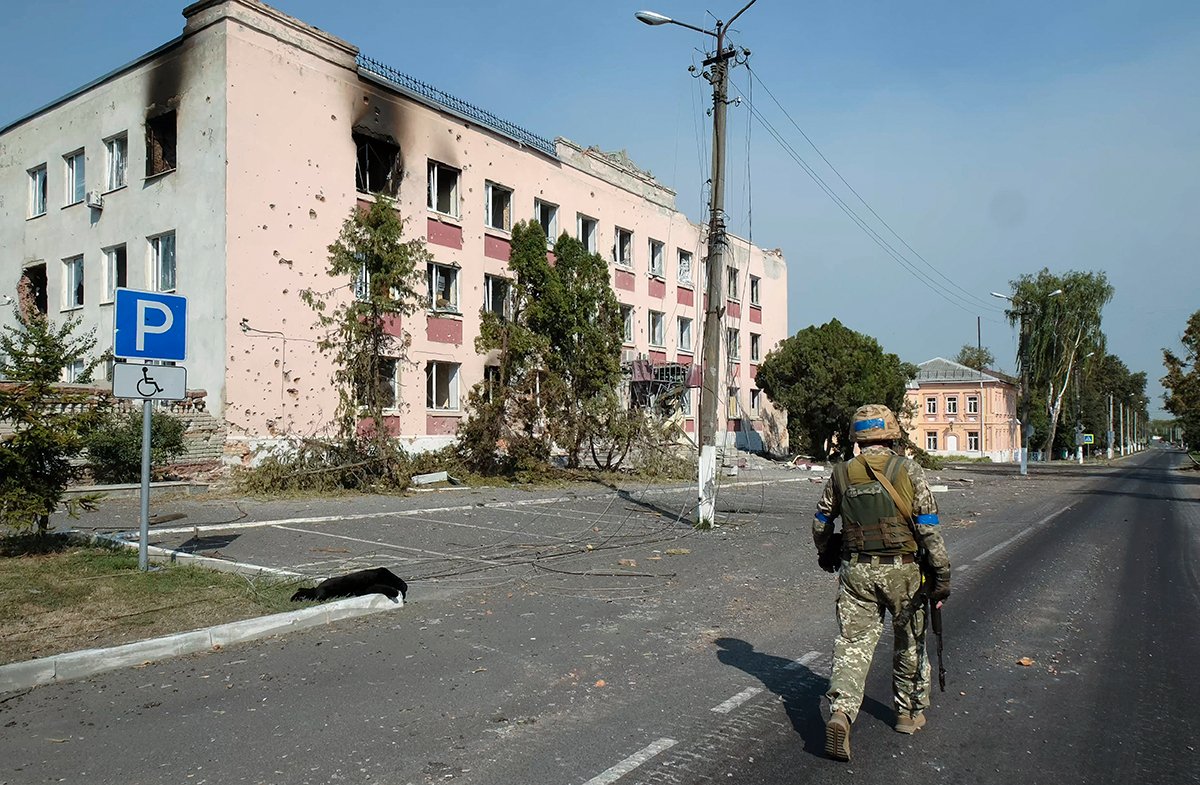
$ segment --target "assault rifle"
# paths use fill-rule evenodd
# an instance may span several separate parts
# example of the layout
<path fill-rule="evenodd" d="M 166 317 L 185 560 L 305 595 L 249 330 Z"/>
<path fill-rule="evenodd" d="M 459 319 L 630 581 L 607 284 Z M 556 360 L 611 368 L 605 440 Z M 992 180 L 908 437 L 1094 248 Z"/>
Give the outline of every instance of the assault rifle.
<path fill-rule="evenodd" d="M 943 630 L 941 609 L 939 604 L 930 602 L 928 595 L 933 579 L 926 569 L 922 552 L 922 577 L 921 584 L 918 590 L 895 618 L 895 622 L 901 626 L 908 626 L 918 609 L 927 608 L 927 614 L 936 642 L 936 651 L 938 663 L 938 680 L 940 691 L 945 692 L 945 679 L 946 673 L 943 663 Z"/>

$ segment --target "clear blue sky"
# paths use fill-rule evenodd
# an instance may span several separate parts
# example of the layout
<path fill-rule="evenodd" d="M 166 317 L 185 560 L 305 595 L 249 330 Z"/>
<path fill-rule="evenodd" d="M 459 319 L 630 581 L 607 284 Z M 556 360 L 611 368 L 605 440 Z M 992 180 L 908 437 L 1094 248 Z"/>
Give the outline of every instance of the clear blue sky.
<path fill-rule="evenodd" d="M 1110 350 L 1149 376 L 1153 410 L 1160 407 L 1161 348 L 1176 346 L 1187 316 L 1200 307 L 1200 2 L 1140 0 L 1017 0 L 1005 3 L 759 0 L 738 22 L 733 40 L 753 50 L 754 106 L 839 195 L 936 285 L 926 285 L 888 256 L 836 206 L 750 115 L 746 104 L 730 109 L 728 208 L 735 232 L 749 234 L 762 246 L 783 248 L 789 261 L 789 332 L 836 317 L 910 361 L 954 355 L 963 343 L 975 343 L 976 315 L 983 316 L 983 339 L 1005 367 L 1013 367 L 1014 338 L 988 291 L 1007 291 L 1011 278 L 1042 268 L 1104 270 L 1118 292 L 1104 315 Z M 704 84 L 685 71 L 707 41 L 700 35 L 675 26 L 647 27 L 632 19 L 644 7 L 696 24 L 712 24 L 704 5 L 680 0 L 388 3 L 359 0 L 276 0 L 276 7 L 358 45 L 364 52 L 537 132 L 627 153 L 679 193 L 680 207 L 700 219 L 709 132 Z M 10 121 L 179 34 L 183 3 L 166 0 L 125 0 L 120 4 L 78 0 L 4 1 L 0 124 Z M 765 91 L 769 90 L 848 182 L 916 253 L 904 248 L 822 161 Z M 708 9 L 728 16 L 745 0 L 729 0 Z M 748 73 L 739 68 L 733 82 L 748 92 Z"/>

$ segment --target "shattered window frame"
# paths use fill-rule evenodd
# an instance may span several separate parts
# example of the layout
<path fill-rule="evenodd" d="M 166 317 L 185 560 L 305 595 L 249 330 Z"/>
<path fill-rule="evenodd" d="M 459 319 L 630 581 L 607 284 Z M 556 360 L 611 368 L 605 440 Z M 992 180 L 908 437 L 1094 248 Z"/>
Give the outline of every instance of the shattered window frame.
<path fill-rule="evenodd" d="M 146 119 L 145 124 L 146 146 L 146 177 L 149 178 L 175 171 L 177 167 L 177 115 L 175 110 L 170 110 Z"/>
<path fill-rule="evenodd" d="M 693 284 L 693 254 L 685 249 L 679 248 L 677 251 L 677 278 L 680 283 Z"/>
<path fill-rule="evenodd" d="M 617 264 L 622 266 L 631 268 L 634 266 L 633 255 L 633 232 L 629 230 L 619 227 L 615 227 L 613 253 L 613 261 Z"/>
<path fill-rule="evenodd" d="M 461 180 L 461 170 L 442 163 L 432 159 L 428 159 L 427 174 L 428 179 L 427 198 L 427 205 L 429 209 L 437 213 L 455 218 L 461 218 L 459 191 Z"/>
<path fill-rule="evenodd" d="M 106 185 L 105 192 L 110 192 L 126 187 L 128 178 L 128 137 L 127 132 L 122 132 L 104 140 L 106 159 Z"/>
<path fill-rule="evenodd" d="M 740 399 L 739 401 L 740 392 L 739 388 L 730 386 L 727 390 L 727 402 L 726 413 L 728 419 L 739 419 L 741 414 L 740 407 Z"/>
<path fill-rule="evenodd" d="M 64 258 L 63 265 L 62 311 L 69 311 L 78 309 L 83 307 L 85 303 L 85 282 L 84 255 L 81 254 Z"/>
<path fill-rule="evenodd" d="M 665 347 L 665 329 L 664 325 L 665 317 L 665 313 L 650 309 L 648 321 L 648 344 L 655 347 Z"/>
<path fill-rule="evenodd" d="M 86 159 L 84 150 L 81 148 L 63 156 L 65 177 L 64 206 L 71 206 L 83 202 L 86 195 Z"/>
<path fill-rule="evenodd" d="M 352 139 L 355 145 L 355 188 L 358 193 L 377 195 L 382 194 L 393 198 L 398 196 L 400 181 L 400 147 L 391 140 L 360 131 L 352 131 Z M 383 182 L 372 182 L 380 176 Z"/>
<path fill-rule="evenodd" d="M 750 391 L 750 401 L 749 405 L 750 409 L 750 414 L 753 416 L 758 416 L 761 412 L 761 390 L 752 388 Z"/>
<path fill-rule="evenodd" d="M 581 213 L 577 213 L 577 238 L 588 253 L 597 253 L 597 246 L 598 220 Z"/>
<path fill-rule="evenodd" d="M 439 313 L 459 314 L 459 277 L 460 269 L 456 266 L 430 262 L 427 267 L 428 301 L 429 310 Z M 448 296 L 434 296 L 443 294 Z"/>
<path fill-rule="evenodd" d="M 664 276 L 664 264 L 665 246 L 663 243 L 653 239 L 649 239 L 649 275 L 661 278 Z"/>
<path fill-rule="evenodd" d="M 624 304 L 620 304 L 620 312 L 622 317 L 623 327 L 623 343 L 628 344 L 632 344 L 634 340 L 634 306 Z"/>
<path fill-rule="evenodd" d="M 47 164 L 43 164 L 28 170 L 30 181 L 29 218 L 35 218 L 46 214 L 48 201 Z"/>
<path fill-rule="evenodd" d="M 739 270 L 732 266 L 727 266 L 727 298 L 731 300 L 740 300 L 739 279 Z"/>
<path fill-rule="evenodd" d="M 552 245 L 557 238 L 559 205 L 539 199 L 534 199 L 534 213 L 535 219 L 542 226 L 548 242 Z"/>
<path fill-rule="evenodd" d="M 484 310 L 495 314 L 505 321 L 511 321 L 513 313 L 513 281 L 507 277 L 485 274 L 484 279 Z M 499 303 L 496 302 L 499 296 Z"/>
<path fill-rule="evenodd" d="M 757 276 L 750 275 L 749 278 L 749 296 L 751 305 L 760 306 L 760 299 L 761 279 Z"/>
<path fill-rule="evenodd" d="M 761 335 L 756 333 L 750 333 L 750 359 L 753 361 L 759 361 L 761 358 Z"/>
<path fill-rule="evenodd" d="M 126 287 L 128 283 L 128 259 L 127 246 L 123 243 L 103 249 L 104 259 L 104 278 L 105 282 L 101 304 L 114 302 L 116 289 Z"/>
<path fill-rule="evenodd" d="M 507 232 L 511 231 L 512 223 L 512 208 L 513 190 L 497 183 L 490 181 L 485 181 L 485 225 L 489 228 Z M 499 217 L 499 223 L 496 222 L 498 206 L 500 208 Z"/>
<path fill-rule="evenodd" d="M 426 409 L 434 411 L 457 411 L 460 407 L 458 388 L 460 364 L 442 361 L 431 360 L 427 362 L 426 367 L 427 394 Z"/>
<path fill-rule="evenodd" d="M 726 328 L 726 338 L 728 357 L 731 360 L 740 360 L 740 330 L 737 328 Z"/>
<path fill-rule="evenodd" d="M 176 236 L 174 231 L 169 231 L 147 238 L 150 246 L 151 278 L 155 292 L 174 292 L 177 285 L 177 251 Z"/>

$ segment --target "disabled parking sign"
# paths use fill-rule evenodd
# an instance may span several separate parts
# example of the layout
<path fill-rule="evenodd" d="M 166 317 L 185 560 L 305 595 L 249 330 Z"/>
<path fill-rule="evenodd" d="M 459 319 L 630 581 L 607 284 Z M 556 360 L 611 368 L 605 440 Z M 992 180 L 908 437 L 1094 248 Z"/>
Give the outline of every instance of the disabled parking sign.
<path fill-rule="evenodd" d="M 186 297 L 172 294 L 119 288 L 115 291 L 113 353 L 117 358 L 179 362 L 186 358 Z"/>

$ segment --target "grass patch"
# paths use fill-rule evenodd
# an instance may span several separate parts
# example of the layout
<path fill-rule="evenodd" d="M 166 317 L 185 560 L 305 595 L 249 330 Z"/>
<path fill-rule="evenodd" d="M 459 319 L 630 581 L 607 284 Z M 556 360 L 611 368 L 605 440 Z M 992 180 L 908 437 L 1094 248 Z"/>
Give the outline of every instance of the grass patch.
<path fill-rule="evenodd" d="M 0 665 L 82 649 L 110 646 L 298 608 L 288 601 L 297 583 L 276 578 L 253 578 L 191 566 L 167 566 L 147 572 L 138 571 L 136 550 L 74 545 L 59 537 L 44 537 L 0 542 L 0 618 L 5 619 L 0 634 Z"/>

